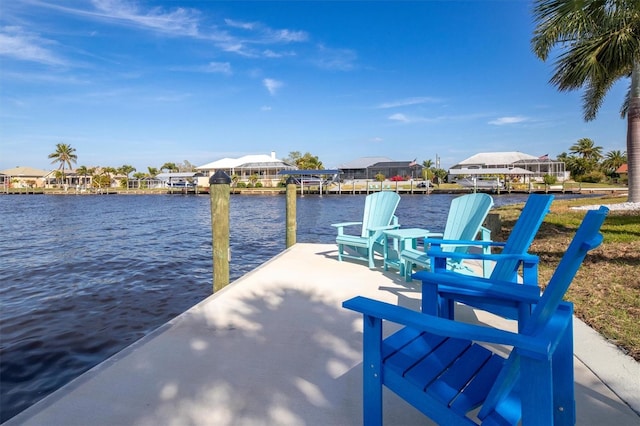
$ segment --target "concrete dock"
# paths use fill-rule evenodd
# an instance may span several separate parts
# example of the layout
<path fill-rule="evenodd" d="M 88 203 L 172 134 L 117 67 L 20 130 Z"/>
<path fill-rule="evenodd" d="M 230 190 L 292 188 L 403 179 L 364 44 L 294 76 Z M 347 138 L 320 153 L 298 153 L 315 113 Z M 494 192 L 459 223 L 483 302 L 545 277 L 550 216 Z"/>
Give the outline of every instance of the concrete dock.
<path fill-rule="evenodd" d="M 397 272 L 368 269 L 365 264 L 351 261 L 338 262 L 336 245 L 297 244 L 83 375 L 10 420 L 4 425 L 150 425 L 357 425 L 362 423 L 362 337 L 361 316 L 340 307 L 343 301 L 358 294 L 417 309 L 420 295 L 418 282 L 406 283 Z M 622 353 L 577 319 L 575 325 L 575 364 L 578 425 L 640 426 L 640 364 Z M 385 425 L 432 424 L 420 413 L 390 392 L 385 391 Z M 460 306 L 460 313 L 468 319 L 514 329 L 512 323 Z"/>

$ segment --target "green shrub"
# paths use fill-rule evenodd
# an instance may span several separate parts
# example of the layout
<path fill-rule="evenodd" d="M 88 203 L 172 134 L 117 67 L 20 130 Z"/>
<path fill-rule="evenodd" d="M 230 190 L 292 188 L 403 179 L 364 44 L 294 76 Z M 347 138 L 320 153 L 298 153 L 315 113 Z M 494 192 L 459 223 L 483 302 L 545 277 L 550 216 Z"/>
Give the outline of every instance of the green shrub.
<path fill-rule="evenodd" d="M 246 188 L 247 186 L 246 182 L 238 182 L 236 186 L 238 188 Z"/>
<path fill-rule="evenodd" d="M 553 175 L 546 174 L 543 176 L 543 180 L 545 184 L 550 185 L 557 183 L 557 177 Z"/>
<path fill-rule="evenodd" d="M 602 172 L 598 171 L 593 171 L 578 177 L 576 180 L 581 182 L 594 183 L 599 183 L 605 180 L 606 176 Z"/>
<path fill-rule="evenodd" d="M 254 187 L 257 188 L 262 188 L 263 186 L 264 185 L 260 182 L 256 182 L 258 183 L 255 183 Z"/>

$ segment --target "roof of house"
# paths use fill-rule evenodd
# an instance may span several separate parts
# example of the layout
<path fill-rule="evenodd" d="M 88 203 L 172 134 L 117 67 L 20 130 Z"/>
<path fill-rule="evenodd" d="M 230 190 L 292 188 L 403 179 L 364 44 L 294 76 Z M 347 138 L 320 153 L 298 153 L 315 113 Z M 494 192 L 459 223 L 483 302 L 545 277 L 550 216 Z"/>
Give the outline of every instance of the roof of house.
<path fill-rule="evenodd" d="M 192 178 L 198 176 L 203 176 L 201 173 L 197 172 L 176 172 L 172 173 L 160 173 L 155 176 L 155 178 L 165 180 L 163 179 L 182 178 Z"/>
<path fill-rule="evenodd" d="M 515 151 L 509 152 L 489 152 L 476 154 L 466 159 L 451 167 L 452 168 L 461 168 L 462 166 L 481 165 L 501 165 L 512 164 L 521 160 L 537 160 L 539 157 Z"/>
<path fill-rule="evenodd" d="M 52 172 L 46 170 L 38 169 L 30 167 L 18 166 L 18 167 L 7 169 L 0 171 L 0 174 L 11 176 L 22 177 L 20 176 L 27 177 L 43 177 L 47 175 Z"/>
<path fill-rule="evenodd" d="M 347 163 L 338 166 L 339 169 L 364 169 L 374 165 L 378 163 L 385 162 L 392 162 L 394 161 L 386 157 L 362 157 Z"/>
<path fill-rule="evenodd" d="M 224 158 L 195 168 L 201 170 L 235 169 L 236 168 L 281 168 L 294 169 L 296 168 L 272 156 L 263 154 L 257 155 L 248 155 L 238 158 Z"/>
<path fill-rule="evenodd" d="M 628 173 L 628 164 L 622 164 L 616 171 L 616 173 Z"/>

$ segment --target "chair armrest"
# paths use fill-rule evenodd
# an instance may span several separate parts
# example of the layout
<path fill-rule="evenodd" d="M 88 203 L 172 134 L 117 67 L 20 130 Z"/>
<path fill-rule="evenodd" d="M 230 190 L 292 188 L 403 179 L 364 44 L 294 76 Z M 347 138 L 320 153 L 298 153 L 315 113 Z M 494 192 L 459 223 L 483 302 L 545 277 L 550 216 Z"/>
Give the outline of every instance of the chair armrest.
<path fill-rule="evenodd" d="M 430 244 L 434 246 L 445 245 L 470 246 L 495 247 L 502 247 L 506 245 L 506 243 L 486 240 L 454 240 L 432 239 L 428 239 L 426 237 L 424 241 L 425 245 Z"/>
<path fill-rule="evenodd" d="M 506 281 L 493 280 L 485 278 L 467 275 L 463 275 L 448 271 L 444 271 L 435 273 L 426 271 L 420 271 L 413 274 L 412 278 L 422 281 L 422 285 L 446 286 L 446 293 L 478 297 L 530 303 L 538 303 L 540 296 L 540 288 L 536 285 L 524 285 Z"/>
<path fill-rule="evenodd" d="M 331 226 L 339 228 L 349 226 L 362 225 L 362 222 L 343 222 L 345 223 L 341 223 L 331 224 Z"/>
<path fill-rule="evenodd" d="M 431 257 L 438 259 L 450 259 L 452 258 L 458 260 L 491 260 L 495 261 L 504 260 L 518 260 L 530 265 L 539 264 L 539 257 L 528 253 L 516 254 L 503 254 L 499 253 L 495 254 L 477 253 L 446 252 L 439 250 L 429 250 L 425 253 Z"/>
<path fill-rule="evenodd" d="M 374 232 L 386 230 L 396 229 L 400 227 L 400 225 L 398 224 L 390 224 L 390 225 L 371 227 L 366 229 L 369 231 L 374 231 Z"/>
<path fill-rule="evenodd" d="M 513 346 L 527 352 L 528 356 L 540 359 L 549 359 L 551 346 L 547 339 L 524 335 L 499 329 L 459 322 L 422 313 L 398 306 L 359 296 L 343 302 L 343 307 L 377 319 L 389 321 L 423 331 L 442 336 Z M 543 337 L 548 337 L 546 332 Z"/>

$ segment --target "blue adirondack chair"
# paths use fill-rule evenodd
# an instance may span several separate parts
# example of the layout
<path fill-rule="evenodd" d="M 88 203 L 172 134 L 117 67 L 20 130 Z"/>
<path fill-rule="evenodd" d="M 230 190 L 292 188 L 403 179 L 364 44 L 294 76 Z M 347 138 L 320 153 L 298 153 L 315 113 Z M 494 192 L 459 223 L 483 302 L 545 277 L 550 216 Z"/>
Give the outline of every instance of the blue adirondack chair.
<path fill-rule="evenodd" d="M 549 211 L 554 195 L 533 194 L 529 196 L 523 209 L 506 242 L 479 241 L 455 242 L 472 246 L 497 247 L 503 248 L 500 254 L 448 252 L 439 247 L 447 241 L 432 240 L 428 255 L 432 257 L 433 271 L 439 273 L 437 280 L 433 280 L 431 272 L 419 271 L 411 276 L 422 281 L 423 308 L 433 309 L 427 313 L 452 319 L 455 301 L 478 307 L 509 319 L 527 318 L 530 313 L 530 306 L 518 305 L 504 301 L 491 305 L 479 302 L 474 296 L 474 292 L 468 288 L 459 286 L 456 274 L 447 271 L 448 260 L 454 258 L 458 260 L 471 259 L 491 260 L 496 262 L 488 280 L 481 277 L 475 277 L 464 282 L 473 281 L 476 286 L 487 285 L 492 282 L 518 282 L 518 273 L 522 273 L 522 285 L 533 286 L 530 290 L 534 293 L 540 293 L 537 284 L 537 257 L 526 254 L 545 217 Z"/>
<path fill-rule="evenodd" d="M 575 424 L 572 303 L 561 301 L 588 251 L 598 246 L 603 241 L 599 230 L 609 211 L 605 206 L 598 210 L 589 211 L 542 295 L 536 297 L 536 305 L 532 314 L 518 333 L 450 320 L 362 297 L 357 297 L 344 302 L 343 307 L 364 314 L 363 366 L 364 425 L 382 425 L 382 385 L 386 386 L 437 423 L 444 425 L 464 425 L 477 424 L 539 426 Z M 488 299 L 522 300 L 529 304 L 534 301 L 513 293 L 513 283 L 494 282 L 490 288 L 476 288 Z M 382 338 L 383 319 L 405 326 L 386 339 Z M 477 342 L 513 346 L 507 359 Z M 458 275 L 460 282 L 468 280 L 470 276 Z"/>
<path fill-rule="evenodd" d="M 367 261 L 369 268 L 374 268 L 374 252 L 382 253 L 386 241 L 383 231 L 400 227 L 395 212 L 400 201 L 400 197 L 396 192 L 382 191 L 368 195 L 365 199 L 365 204 L 362 222 L 348 222 L 332 224 L 338 231 L 336 242 L 338 246 L 338 259 L 349 258 Z M 360 226 L 362 232 L 358 235 L 345 234 L 344 229 L 351 226 Z"/>
<path fill-rule="evenodd" d="M 474 240 L 479 232 L 482 232 L 482 240 L 490 240 L 490 231 L 482 226 L 485 219 L 493 205 L 493 197 L 483 193 L 474 193 L 452 199 L 445 227 L 443 233 L 431 233 L 426 236 L 424 250 L 408 247 L 403 249 L 400 253 L 400 259 L 404 264 L 405 277 L 407 281 L 411 281 L 411 275 L 414 266 L 421 266 L 426 269 L 430 268 L 431 260 L 429 255 L 424 251 L 428 250 L 429 242 L 436 237 L 446 240 Z M 468 245 L 454 245 L 450 244 L 441 246 L 443 251 L 452 252 L 466 252 L 470 249 Z M 453 259 L 448 264 L 449 269 L 464 269 L 461 260 Z"/>

